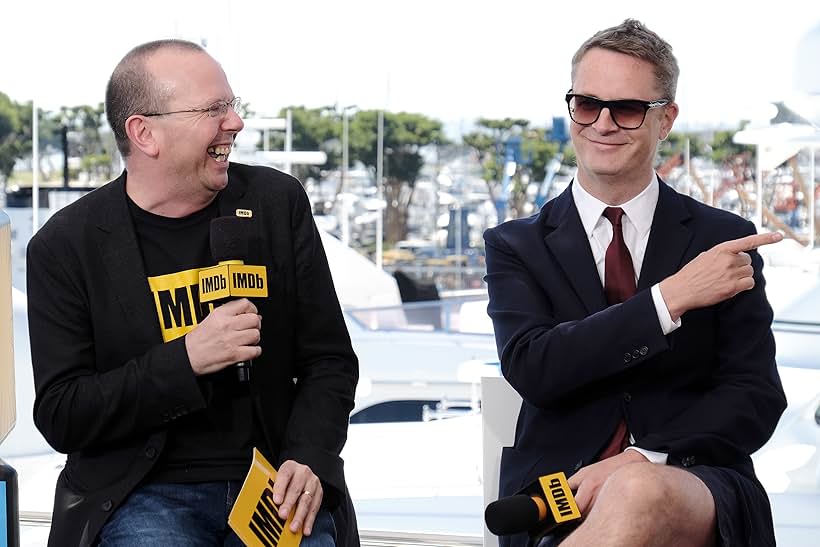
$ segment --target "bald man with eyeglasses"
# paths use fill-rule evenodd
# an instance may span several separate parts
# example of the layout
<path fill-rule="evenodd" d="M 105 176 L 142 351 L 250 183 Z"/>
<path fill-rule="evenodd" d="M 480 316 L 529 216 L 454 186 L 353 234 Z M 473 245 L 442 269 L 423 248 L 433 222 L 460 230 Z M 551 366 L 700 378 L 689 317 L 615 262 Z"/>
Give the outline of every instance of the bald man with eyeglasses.
<path fill-rule="evenodd" d="M 106 90 L 106 113 L 126 167 L 121 176 L 56 213 L 29 243 L 27 264 L 30 332 L 36 392 L 34 421 L 53 448 L 68 455 L 56 487 L 49 546 L 158 547 L 240 546 L 242 542 L 228 525 L 228 517 L 250 468 L 254 447 L 279 470 L 271 495 L 278 511 L 263 523 L 270 534 L 289 517 L 291 532 L 303 532 L 301 547 L 357 546 L 360 542 L 340 456 L 344 444 L 359 370 L 308 199 L 298 179 L 273 169 L 229 162 L 234 140 L 242 129 L 241 106 L 219 64 L 201 46 L 181 40 L 161 40 L 136 46 L 115 68 Z M 228 259 L 262 267 L 267 296 L 208 303 L 199 292 L 200 271 Z M 235 364 L 252 362 L 249 374 L 238 375 Z"/>
<path fill-rule="evenodd" d="M 771 330 L 772 312 L 767 300 L 758 247 L 781 241 L 780 233 L 757 233 L 753 223 L 677 193 L 658 177 L 653 168 L 657 144 L 667 137 L 679 112 L 674 99 L 679 69 L 670 45 L 635 19 L 599 32 L 582 44 L 572 60 L 571 89 L 566 95 L 578 170 L 570 187 L 531 218 L 508 221 L 485 232 L 489 303 L 503 375 L 523 398 L 513 446 L 503 449 L 499 496 L 513 496 L 543 475 L 564 471 L 583 517 L 580 524 L 547 534 L 542 527 L 500 538 L 501 546 L 549 545 L 576 546 L 774 546 L 772 518 L 767 494 L 756 477 L 750 457 L 771 435 L 787 403 L 775 364 L 775 346 Z"/>

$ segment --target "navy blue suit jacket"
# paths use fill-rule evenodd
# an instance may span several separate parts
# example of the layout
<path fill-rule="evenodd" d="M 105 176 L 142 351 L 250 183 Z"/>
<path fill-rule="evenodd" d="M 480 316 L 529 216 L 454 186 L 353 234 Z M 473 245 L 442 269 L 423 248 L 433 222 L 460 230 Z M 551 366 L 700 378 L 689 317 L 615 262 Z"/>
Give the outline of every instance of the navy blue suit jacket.
<path fill-rule="evenodd" d="M 523 398 L 513 446 L 504 449 L 501 466 L 500 496 L 510 496 L 539 476 L 563 470 L 568 475 L 596 460 L 623 416 L 638 447 L 667 454 L 672 465 L 717 465 L 733 468 L 756 481 L 749 456 L 769 439 L 786 404 L 775 362 L 775 346 L 771 330 L 772 312 L 765 295 L 761 256 L 751 251 L 756 287 L 718 304 L 684 313 L 679 330 L 663 335 L 649 289 L 716 244 L 755 233 L 755 225 L 733 214 L 707 206 L 676 192 L 662 182 L 636 294 L 622 304 L 607 307 L 601 282 L 570 188 L 544 206 L 536 216 L 507 222 L 485 232 L 489 303 L 503 375 Z"/>

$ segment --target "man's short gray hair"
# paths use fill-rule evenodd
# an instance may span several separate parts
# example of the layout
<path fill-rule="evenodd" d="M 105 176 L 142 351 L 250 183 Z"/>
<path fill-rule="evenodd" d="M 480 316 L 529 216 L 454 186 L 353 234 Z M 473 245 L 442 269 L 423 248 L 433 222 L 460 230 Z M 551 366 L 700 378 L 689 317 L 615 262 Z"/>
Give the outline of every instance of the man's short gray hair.
<path fill-rule="evenodd" d="M 115 137 L 118 149 L 124 158 L 130 154 L 130 144 L 125 127 L 126 120 L 132 115 L 160 111 L 169 99 L 167 90 L 161 89 L 146 66 L 147 59 L 157 52 L 164 49 L 173 49 L 192 52 L 207 53 L 199 44 L 177 39 L 164 39 L 149 42 L 139 45 L 127 53 L 114 69 L 106 87 L 105 108 L 108 122 Z"/>
<path fill-rule="evenodd" d="M 586 53 L 593 48 L 600 48 L 624 54 L 644 60 L 654 66 L 656 83 L 663 96 L 658 98 L 663 98 L 674 102 L 675 99 L 679 69 L 677 61 L 673 54 L 671 45 L 657 35 L 640 22 L 634 19 L 627 19 L 621 24 L 598 32 L 581 45 L 573 57 L 571 78 L 574 83 L 577 67 Z"/>

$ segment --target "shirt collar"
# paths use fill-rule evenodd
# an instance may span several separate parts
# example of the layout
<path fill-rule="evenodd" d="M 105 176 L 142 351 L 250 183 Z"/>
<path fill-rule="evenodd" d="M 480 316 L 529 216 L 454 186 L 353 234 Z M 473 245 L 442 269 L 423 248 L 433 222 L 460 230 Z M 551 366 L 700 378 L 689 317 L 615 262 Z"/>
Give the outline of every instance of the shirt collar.
<path fill-rule="evenodd" d="M 652 177 L 642 192 L 627 202 L 619 205 L 624 211 L 628 219 L 632 223 L 639 235 L 643 235 L 650 230 L 659 195 L 659 183 L 657 175 L 654 171 Z M 587 236 L 591 237 L 593 231 L 602 217 L 604 209 L 610 205 L 599 200 L 587 192 L 578 182 L 576 177 L 572 185 L 572 195 Z"/>

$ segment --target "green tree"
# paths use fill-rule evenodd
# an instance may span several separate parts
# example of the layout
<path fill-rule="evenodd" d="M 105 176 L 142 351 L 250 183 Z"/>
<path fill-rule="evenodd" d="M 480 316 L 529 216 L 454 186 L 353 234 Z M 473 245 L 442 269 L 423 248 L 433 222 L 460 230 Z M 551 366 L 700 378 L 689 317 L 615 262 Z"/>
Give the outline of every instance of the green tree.
<path fill-rule="evenodd" d="M 690 157 L 700 157 L 706 155 L 707 145 L 699 135 L 692 133 L 672 131 L 667 137 L 659 146 L 658 151 L 658 158 L 661 163 L 679 154 L 684 154 L 686 149 L 687 140 L 689 144 L 689 151 Z"/>
<path fill-rule="evenodd" d="M 38 135 L 40 163 L 39 167 L 43 181 L 53 176 L 54 172 L 45 172 L 42 163 L 44 157 L 53 152 L 62 153 L 62 128 L 66 127 L 68 134 L 68 152 L 70 157 L 80 158 L 80 171 L 84 171 L 93 180 L 111 179 L 111 156 L 104 145 L 100 129 L 103 125 L 104 106 L 101 102 L 95 107 L 84 105 L 69 107 L 63 106 L 57 112 L 38 110 Z M 15 136 L 17 144 L 16 151 L 19 158 L 31 156 L 32 150 L 32 102 L 16 104 L 19 123 L 19 129 Z M 50 167 L 60 171 L 62 165 Z"/>
<path fill-rule="evenodd" d="M 292 150 L 310 151 L 317 150 L 324 151 L 327 156 L 327 162 L 321 166 L 305 165 L 294 166 L 294 175 L 303 180 L 307 177 L 320 178 L 322 170 L 331 170 L 336 168 L 340 163 L 341 148 L 340 144 L 341 128 L 341 120 L 338 114 L 332 109 L 327 107 L 317 108 L 308 108 L 304 106 L 291 106 L 280 110 L 279 117 L 285 118 L 289 108 L 291 112 Z M 271 150 L 283 150 L 285 137 L 283 132 L 271 132 L 269 138 L 269 146 Z"/>
<path fill-rule="evenodd" d="M 494 185 L 490 182 L 500 180 L 501 176 L 499 166 L 499 162 L 495 160 L 498 153 L 495 140 L 490 134 L 480 131 L 475 131 L 462 136 L 463 143 L 473 149 L 482 168 L 482 177 L 487 183 L 491 198 L 493 198 Z"/>
<path fill-rule="evenodd" d="M 563 165 L 574 167 L 577 166 L 577 159 L 574 147 L 571 140 L 564 145 L 563 150 L 563 157 L 562 161 Z"/>
<path fill-rule="evenodd" d="M 4 182 L 11 176 L 16 160 L 30 156 L 32 151 L 32 114 L 33 106 L 31 102 L 17 103 L 4 94 L 0 92 L 0 182 Z M 38 109 L 39 116 L 38 125 L 39 149 L 42 155 L 49 150 L 54 131 L 54 125 L 48 117 L 49 113 Z M 43 181 L 47 177 L 43 176 Z"/>
<path fill-rule="evenodd" d="M 711 144 L 711 159 L 716 163 L 728 165 L 732 163 L 739 158 L 743 158 L 746 163 L 749 163 L 753 156 L 755 151 L 754 147 L 750 145 L 736 144 L 733 139 L 736 132 L 743 129 L 748 124 L 744 121 L 737 130 L 723 130 L 715 132 Z"/>
<path fill-rule="evenodd" d="M 21 142 L 22 122 L 20 118 L 20 109 L 18 104 L 14 102 L 6 95 L 0 92 L 0 182 L 5 182 L 11 174 L 16 160 L 20 157 L 22 149 Z"/>
<path fill-rule="evenodd" d="M 57 116 L 52 112 L 38 109 L 38 134 L 39 168 L 41 180 L 49 180 L 54 174 L 42 164 L 47 155 L 53 152 L 61 151 L 61 125 Z M 31 156 L 33 141 L 31 132 L 33 123 L 32 117 L 33 106 L 31 101 L 19 105 L 22 124 L 21 139 L 21 158 Z"/>
<path fill-rule="evenodd" d="M 59 113 L 54 114 L 55 121 L 68 128 L 68 146 L 69 157 L 76 157 L 81 158 L 81 164 L 80 171 L 85 172 L 90 179 L 111 179 L 111 159 L 104 145 L 100 131 L 104 121 L 104 103 L 99 103 L 96 107 L 88 105 L 82 105 L 70 107 L 61 107 Z"/>
<path fill-rule="evenodd" d="M 505 144 L 511 137 L 520 136 L 526 131 L 530 124 L 529 120 L 510 118 L 499 119 L 479 118 L 476 122 L 477 130 L 462 137 L 463 142 L 474 149 L 482 166 L 483 177 L 487 185 L 489 195 L 493 203 L 497 201 L 503 189 L 502 187 L 505 149 Z M 509 200 L 511 204 L 521 203 L 525 200 L 526 190 L 521 182 L 521 176 L 514 176 L 510 182 L 510 191 Z"/>
<path fill-rule="evenodd" d="M 505 152 L 505 147 L 510 140 L 515 138 L 520 139 L 521 160 L 510 180 L 508 203 L 508 213 L 514 218 L 522 215 L 525 211 L 527 200 L 527 186 L 532 182 L 544 180 L 547 164 L 559 152 L 560 144 L 548 139 L 549 131 L 544 128 L 530 127 L 529 120 L 513 118 L 495 119 L 479 118 L 476 123 L 478 129 L 462 137 L 464 143 L 475 151 L 482 166 L 484 179 L 491 199 L 496 202 L 503 190 L 502 186 Z"/>
<path fill-rule="evenodd" d="M 396 113 L 384 112 L 384 195 L 387 206 L 385 213 L 385 238 L 388 243 L 394 243 L 407 237 L 407 226 L 408 206 L 412 201 L 416 181 L 423 164 L 423 159 L 420 153 L 421 148 L 428 145 L 438 145 L 446 143 L 441 122 L 421 114 L 402 112 Z M 377 132 L 378 110 L 363 110 L 353 115 L 350 121 L 349 134 L 350 159 L 360 161 L 375 171 L 377 163 Z"/>
<path fill-rule="evenodd" d="M 526 133 L 526 137 L 522 141 L 522 154 L 526 161 L 526 167 L 530 179 L 534 181 L 540 181 L 544 179 L 546 172 L 547 165 L 558 153 L 560 149 L 560 143 L 555 141 L 549 140 L 549 131 L 543 128 L 532 128 Z"/>

